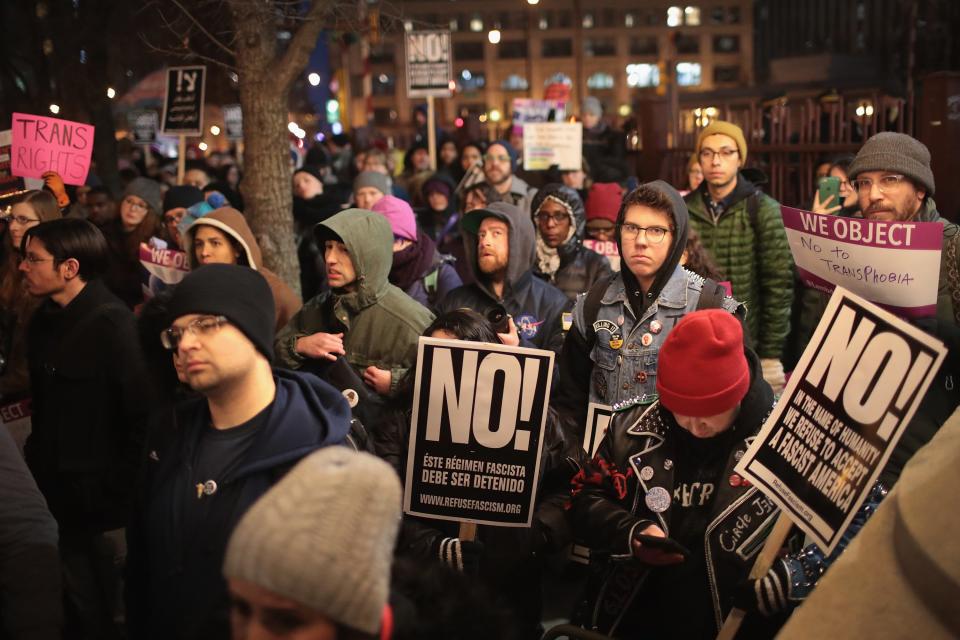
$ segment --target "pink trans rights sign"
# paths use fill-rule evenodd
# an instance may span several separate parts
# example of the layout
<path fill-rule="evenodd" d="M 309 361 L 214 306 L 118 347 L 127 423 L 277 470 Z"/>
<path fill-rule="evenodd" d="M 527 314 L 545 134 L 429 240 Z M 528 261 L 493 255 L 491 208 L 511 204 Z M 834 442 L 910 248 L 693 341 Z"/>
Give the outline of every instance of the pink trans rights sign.
<path fill-rule="evenodd" d="M 943 233 L 943 226 L 936 222 L 886 222 L 817 214 L 789 207 L 782 207 L 782 215 L 791 250 L 801 278 L 807 286 L 829 293 L 839 285 L 902 317 L 925 317 L 935 315 Z"/>
<path fill-rule="evenodd" d="M 14 113 L 12 123 L 11 171 L 14 176 L 42 179 L 42 174 L 48 171 L 56 171 L 66 184 L 84 185 L 89 170 L 94 139 L 94 129 L 92 125 L 30 114 Z"/>

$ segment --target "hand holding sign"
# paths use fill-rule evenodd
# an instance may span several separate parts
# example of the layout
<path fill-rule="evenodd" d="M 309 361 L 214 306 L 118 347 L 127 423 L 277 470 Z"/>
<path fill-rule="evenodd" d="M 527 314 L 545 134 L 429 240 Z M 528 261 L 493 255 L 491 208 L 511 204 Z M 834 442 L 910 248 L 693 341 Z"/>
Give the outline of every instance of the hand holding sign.
<path fill-rule="evenodd" d="M 83 185 L 88 174 L 94 140 L 94 129 L 92 125 L 36 115 L 14 113 L 12 123 L 11 173 L 19 177 L 42 179 L 45 172 L 56 171 L 66 184 Z"/>

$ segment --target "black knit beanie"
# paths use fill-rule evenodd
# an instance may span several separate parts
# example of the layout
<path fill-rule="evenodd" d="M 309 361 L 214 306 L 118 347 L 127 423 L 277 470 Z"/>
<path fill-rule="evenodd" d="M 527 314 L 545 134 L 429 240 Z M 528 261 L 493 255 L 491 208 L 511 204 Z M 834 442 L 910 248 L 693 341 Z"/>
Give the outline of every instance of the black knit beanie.
<path fill-rule="evenodd" d="M 168 318 L 170 323 L 182 316 L 193 314 L 222 315 L 241 331 L 268 360 L 272 362 L 275 318 L 275 306 L 272 292 L 265 278 L 254 269 L 242 266 L 222 264 L 212 264 L 203 266 L 189 273 L 177 286 L 168 306 Z"/>
<path fill-rule="evenodd" d="M 189 185 L 178 185 L 170 188 L 165 195 L 163 201 L 163 213 L 178 208 L 188 208 L 204 200 L 204 195 L 202 191 L 196 187 Z"/>

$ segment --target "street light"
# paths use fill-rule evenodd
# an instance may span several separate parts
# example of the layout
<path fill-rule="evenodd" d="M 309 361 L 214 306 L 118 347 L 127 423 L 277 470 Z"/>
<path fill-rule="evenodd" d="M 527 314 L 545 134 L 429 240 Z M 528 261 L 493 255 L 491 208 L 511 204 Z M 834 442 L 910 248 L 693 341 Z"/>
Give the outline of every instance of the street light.
<path fill-rule="evenodd" d="M 55 104 L 51 104 L 49 107 L 50 112 L 54 114 L 59 114 L 60 110 L 60 109 L 59 105 Z"/>
<path fill-rule="evenodd" d="M 491 44 L 498 44 L 501 40 L 501 31 L 495 27 L 488 32 L 488 39 Z"/>
<path fill-rule="evenodd" d="M 495 123 L 499 122 L 502 116 L 501 112 L 497 109 L 492 109 L 489 113 L 489 120 Z"/>
<path fill-rule="evenodd" d="M 533 5 L 535 5 L 539 4 L 539 0 L 527 0 L 528 4 Z"/>
<path fill-rule="evenodd" d="M 215 136 L 219 135 L 221 132 L 220 126 L 214 125 L 210 127 L 210 133 Z"/>
<path fill-rule="evenodd" d="M 205 151 L 209 148 L 208 147 L 207 143 L 203 142 L 198 143 L 198 147 L 201 151 Z"/>
<path fill-rule="evenodd" d="M 321 81 L 321 77 L 317 72 L 313 72 L 308 75 L 308 82 L 313 86 L 318 86 Z"/>
<path fill-rule="evenodd" d="M 108 99 L 112 99 L 115 98 L 116 92 L 114 88 L 110 87 L 108 87 L 107 91 L 107 95 Z"/>

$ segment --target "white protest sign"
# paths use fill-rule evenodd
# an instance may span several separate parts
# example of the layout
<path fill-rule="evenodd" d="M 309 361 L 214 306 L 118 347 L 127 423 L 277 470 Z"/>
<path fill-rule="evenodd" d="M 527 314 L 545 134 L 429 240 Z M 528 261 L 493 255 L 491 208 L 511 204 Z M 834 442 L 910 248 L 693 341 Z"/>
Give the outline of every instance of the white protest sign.
<path fill-rule="evenodd" d="M 536 170 L 545 170 L 556 164 L 560 170 L 576 170 L 581 168 L 582 158 L 582 127 L 580 123 L 546 122 L 544 123 L 524 123 L 523 128 L 523 145 L 524 169 L 529 171 Z"/>
<path fill-rule="evenodd" d="M 229 140 L 243 140 L 242 113 L 242 108 L 240 104 L 229 104 L 223 105 L 222 109 L 223 113 L 226 135 Z"/>
<path fill-rule="evenodd" d="M 898 315 L 906 317 L 935 316 L 943 232 L 941 223 L 909 222 L 887 222 L 818 214 L 782 206 L 783 220 L 793 256 L 801 278 L 809 286 L 829 293 L 837 286 L 841 286 Z"/>
<path fill-rule="evenodd" d="M 588 404 L 588 409 L 583 442 L 584 451 L 592 458 L 595 454 L 600 444 L 603 439 L 611 420 L 613 411 L 611 406 L 592 402 Z"/>
<path fill-rule="evenodd" d="M 827 554 L 831 553 L 873 485 L 916 410 L 947 352 L 943 344 L 915 327 L 850 292 L 837 287 L 810 342 L 793 373 L 784 392 L 764 426 L 736 468 L 782 508 Z"/>
<path fill-rule="evenodd" d="M 484 343 L 420 338 L 404 497 L 404 511 L 417 516 L 511 527 L 531 526 L 554 360 L 554 352 Z"/>
<path fill-rule="evenodd" d="M 413 31 L 405 34 L 407 97 L 447 97 L 451 96 L 452 71 L 451 38 L 449 31 Z"/>
<path fill-rule="evenodd" d="M 559 100 L 540 100 L 525 98 L 515 98 L 512 103 L 513 115 L 512 119 L 513 133 L 522 134 L 522 126 L 526 123 L 549 122 L 563 122 L 566 118 L 566 102 Z"/>
<path fill-rule="evenodd" d="M 611 266 L 614 271 L 620 271 L 620 256 L 616 241 L 604 241 L 587 238 L 582 241 L 583 246 L 607 258 Z"/>

